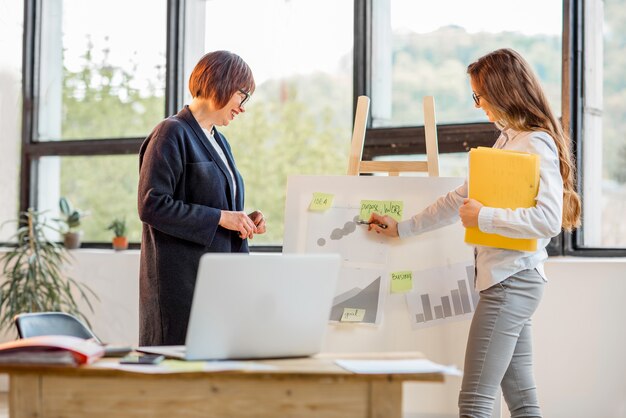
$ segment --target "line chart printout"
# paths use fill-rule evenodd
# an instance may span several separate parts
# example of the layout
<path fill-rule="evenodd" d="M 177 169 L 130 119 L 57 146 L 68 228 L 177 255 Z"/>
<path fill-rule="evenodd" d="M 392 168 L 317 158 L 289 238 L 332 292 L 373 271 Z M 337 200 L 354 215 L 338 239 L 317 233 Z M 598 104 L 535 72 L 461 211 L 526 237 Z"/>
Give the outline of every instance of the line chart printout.
<path fill-rule="evenodd" d="M 307 228 L 305 248 L 306 253 L 339 253 L 343 260 L 338 287 L 333 302 L 330 318 L 333 322 L 346 322 L 345 316 L 346 310 L 359 310 L 363 317 L 357 321 L 348 321 L 369 324 L 380 324 L 381 317 L 380 313 L 383 299 L 383 283 L 387 283 L 385 267 L 387 260 L 388 248 L 383 238 L 367 232 L 367 227 L 355 223 L 359 218 L 359 206 L 347 206 L 345 207 L 334 207 L 324 212 L 310 213 L 307 219 Z"/>
<path fill-rule="evenodd" d="M 384 301 L 383 283 L 387 283 L 384 279 L 384 265 L 378 268 L 374 267 L 352 267 L 344 265 L 341 269 L 338 287 L 332 305 L 330 319 L 333 322 L 345 322 L 345 316 L 347 312 L 358 310 L 362 316 L 358 322 L 366 324 L 379 324 L 383 315 L 380 315 Z"/>

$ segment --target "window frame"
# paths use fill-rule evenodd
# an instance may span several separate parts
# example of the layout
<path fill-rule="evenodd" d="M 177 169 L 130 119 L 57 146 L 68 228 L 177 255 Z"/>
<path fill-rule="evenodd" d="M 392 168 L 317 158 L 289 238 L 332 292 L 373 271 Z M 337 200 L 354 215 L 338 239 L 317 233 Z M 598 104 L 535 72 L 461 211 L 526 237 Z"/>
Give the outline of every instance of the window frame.
<path fill-rule="evenodd" d="M 37 160 L 46 156 L 136 155 L 144 138 L 115 138 L 41 142 L 35 141 L 33 135 L 37 120 L 37 91 L 41 29 L 40 13 L 42 0 L 25 0 L 24 5 L 22 135 L 19 208 L 21 212 L 37 204 Z M 570 133 L 578 173 L 578 187 L 581 191 L 582 143 L 583 68 L 582 64 L 584 14 L 583 9 L 583 0 L 563 0 L 562 67 L 562 120 L 565 131 Z M 182 104 L 185 83 L 183 79 L 184 17 L 185 0 L 167 0 L 166 79 L 164 117 L 176 113 Z M 357 98 L 361 95 L 371 96 L 372 54 L 372 20 L 373 0 L 354 0 L 353 101 L 353 117 L 356 111 Z M 392 155 L 412 153 L 425 153 L 424 126 L 373 128 L 370 115 L 366 131 L 363 158 L 368 160 L 380 155 Z M 440 124 L 437 129 L 440 153 L 467 152 L 470 148 L 480 146 L 491 146 L 499 131 L 490 123 L 467 123 L 463 124 Z M 571 233 L 562 233 L 553 239 L 548 247 L 549 255 L 600 256 L 615 257 L 626 256 L 626 248 L 593 248 L 581 246 L 582 230 Z M 253 246 L 250 250 L 260 252 L 282 252 L 282 246 Z M 86 248 L 110 248 L 109 242 L 87 242 L 82 245 Z M 131 248 L 140 248 L 140 243 L 131 243 Z"/>
<path fill-rule="evenodd" d="M 363 159 L 368 160 L 381 155 L 425 154 L 425 143 L 424 126 L 373 128 L 371 114 L 368 119 L 363 152 Z M 356 100 L 359 95 L 371 96 L 371 76 L 372 54 L 371 50 L 373 31 L 371 14 L 374 0 L 355 1 L 355 48 L 354 77 L 355 81 L 354 88 L 355 93 L 354 110 L 356 110 Z M 499 132 L 492 123 L 486 122 L 477 123 L 438 124 L 437 130 L 439 154 L 467 152 L 472 148 L 482 146 L 492 146 Z M 563 255 L 562 234 L 553 239 L 547 247 L 549 255 Z M 564 0 L 564 4 L 569 0 Z"/>
<path fill-rule="evenodd" d="M 146 137 L 115 137 L 98 139 L 88 138 L 77 140 L 51 141 L 37 141 L 34 136 L 35 128 L 37 124 L 39 64 L 41 48 L 41 20 L 42 0 L 24 0 L 24 11 L 23 59 L 22 72 L 23 78 L 22 93 L 23 97 L 22 110 L 22 127 L 19 206 L 20 212 L 37 206 L 37 180 L 38 160 L 43 157 L 52 156 L 90 156 L 138 154 L 141 145 Z M 175 113 L 182 101 L 180 91 L 182 73 L 180 55 L 183 48 L 179 48 L 182 29 L 182 0 L 167 0 L 166 67 L 165 104 L 162 117 Z M 83 242 L 82 248 L 110 248 L 110 242 Z M 129 248 L 139 249 L 141 245 L 137 242 L 130 243 Z"/>
<path fill-rule="evenodd" d="M 572 149 L 577 171 L 577 189 L 581 194 L 582 200 L 583 180 L 583 143 L 585 139 L 583 135 L 584 79 L 584 25 L 585 21 L 584 0 L 563 0 L 563 80 L 562 84 L 563 122 L 564 129 L 572 139 Z M 569 233 L 564 231 L 559 237 L 561 245 L 561 255 L 565 255 L 585 257 L 626 257 L 626 248 L 592 247 L 582 245 L 584 232 L 582 228 Z"/>

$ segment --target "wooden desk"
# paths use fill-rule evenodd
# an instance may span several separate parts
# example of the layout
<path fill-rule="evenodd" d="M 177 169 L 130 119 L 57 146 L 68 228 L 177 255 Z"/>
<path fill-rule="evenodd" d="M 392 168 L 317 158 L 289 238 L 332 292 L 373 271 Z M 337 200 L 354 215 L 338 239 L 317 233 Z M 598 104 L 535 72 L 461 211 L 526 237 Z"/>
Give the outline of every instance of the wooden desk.
<path fill-rule="evenodd" d="M 88 366 L 76 368 L 41 366 L 0 366 L 0 373 L 8 373 L 10 377 L 9 409 L 11 418 L 138 417 L 286 417 L 310 418 L 329 417 L 346 418 L 355 417 L 400 418 L 402 405 L 402 383 L 408 381 L 444 382 L 442 374 L 407 374 L 359 375 L 348 372 L 333 363 L 333 358 L 346 358 L 346 355 L 322 355 L 310 358 L 258 361 L 276 367 L 273 371 L 184 372 L 167 374 L 142 374 Z"/>

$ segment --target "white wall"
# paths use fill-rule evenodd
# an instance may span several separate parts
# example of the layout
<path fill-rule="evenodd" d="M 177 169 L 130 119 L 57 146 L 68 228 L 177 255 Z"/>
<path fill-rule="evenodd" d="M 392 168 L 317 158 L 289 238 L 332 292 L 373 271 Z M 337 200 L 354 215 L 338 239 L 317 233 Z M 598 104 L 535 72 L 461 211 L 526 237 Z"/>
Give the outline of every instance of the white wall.
<path fill-rule="evenodd" d="M 626 316 L 626 259 L 551 258 L 546 267 L 550 280 L 542 303 L 534 318 L 535 366 L 537 383 L 545 416 L 553 418 L 626 417 L 626 358 L 623 354 L 626 346 L 626 326 L 621 322 Z M 136 344 L 138 332 L 138 276 L 139 266 L 138 251 L 115 252 L 106 250 L 74 250 L 75 262 L 68 270 L 72 276 L 86 282 L 100 297 L 91 320 L 94 331 L 103 341 Z M 385 335 L 362 327 L 340 328 L 331 326 L 325 344 L 325 351 L 370 351 L 383 350 L 390 345 L 403 350 L 421 350 L 434 361 L 462 366 L 465 343 L 469 322 L 457 322 L 416 332 L 395 325 L 404 323 L 398 310 L 385 313 Z M 409 384 L 405 389 L 405 414 L 413 418 L 451 418 L 456 416 L 456 399 L 460 384 L 460 378 L 449 378 L 445 384 Z"/>
<path fill-rule="evenodd" d="M 545 416 L 554 418 L 595 417 L 601 418 L 626 417 L 626 324 L 626 259 L 583 259 L 555 258 L 547 264 L 546 271 L 550 278 L 542 303 L 534 319 L 534 335 L 536 359 L 536 377 Z"/>

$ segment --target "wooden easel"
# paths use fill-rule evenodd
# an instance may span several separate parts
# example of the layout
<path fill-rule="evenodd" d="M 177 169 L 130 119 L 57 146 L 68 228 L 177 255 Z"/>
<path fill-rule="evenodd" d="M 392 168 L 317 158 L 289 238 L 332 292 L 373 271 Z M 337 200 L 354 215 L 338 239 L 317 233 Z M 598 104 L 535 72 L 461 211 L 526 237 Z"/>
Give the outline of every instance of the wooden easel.
<path fill-rule="evenodd" d="M 351 150 L 349 158 L 348 175 L 358 175 L 361 173 L 387 173 L 391 176 L 398 176 L 400 172 L 428 172 L 429 176 L 438 177 L 439 173 L 438 148 L 434 101 L 434 96 L 425 96 L 423 100 L 424 114 L 426 147 L 427 161 L 362 161 L 362 156 L 370 101 L 367 96 L 359 96 L 358 100 L 351 145 Z"/>

